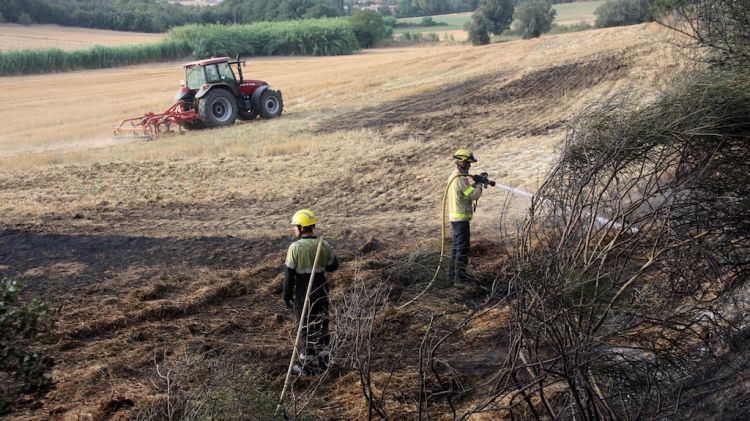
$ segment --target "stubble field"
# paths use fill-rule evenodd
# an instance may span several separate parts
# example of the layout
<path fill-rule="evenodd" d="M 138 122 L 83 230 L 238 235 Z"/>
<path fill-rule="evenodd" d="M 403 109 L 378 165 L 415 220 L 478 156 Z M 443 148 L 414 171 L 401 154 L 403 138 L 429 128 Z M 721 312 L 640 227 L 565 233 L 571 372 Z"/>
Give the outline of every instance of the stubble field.
<path fill-rule="evenodd" d="M 7 23 L 0 23 L 0 52 L 4 51 L 24 49 L 57 48 L 64 50 L 70 50 L 90 48 L 96 45 L 111 46 L 150 43 L 158 42 L 165 38 L 163 34 L 138 33 L 106 30 L 66 27 L 55 25 L 23 25 Z"/>
<path fill-rule="evenodd" d="M 452 46 L 370 50 L 353 56 L 317 58 L 262 58 L 249 60 L 246 73 L 283 91 L 286 111 L 280 119 L 240 123 L 228 128 L 175 135 L 151 142 L 112 140 L 109 127 L 122 118 L 167 108 L 182 76 L 179 63 L 28 77 L 0 78 L 0 120 L 4 122 L 0 147 L 0 274 L 19 276 L 27 286 L 26 297 L 40 297 L 59 309 L 55 340 L 43 348 L 58 361 L 53 375 L 56 385 L 43 400 L 15 415 L 16 419 L 126 419 L 162 396 L 149 381 L 159 356 L 194 350 L 230 350 L 250 355 L 262 362 L 274 393 L 280 388 L 291 343 L 292 317 L 283 310 L 279 294 L 281 266 L 290 237 L 289 216 L 300 207 L 314 209 L 321 219 L 319 230 L 338 251 L 344 266 L 334 278 L 334 299 L 355 277 L 386 278 L 384 267 L 416 251 L 436 247 L 440 228 L 438 201 L 451 168 L 450 153 L 457 148 L 472 148 L 479 159 L 476 171 L 486 171 L 500 183 L 534 191 L 553 161 L 567 124 L 589 102 L 622 90 L 655 91 L 662 76 L 686 66 L 664 41 L 665 33 L 656 26 L 643 25 L 570 34 L 480 47 Z M 473 229 L 476 246 L 473 266 L 482 279 L 490 280 L 504 258 L 497 255 L 502 234 L 522 220 L 527 201 L 494 189 L 482 196 Z M 315 416 L 326 419 L 367 417 L 366 406 L 351 375 L 330 378 Z M 440 292 L 414 307 L 394 313 L 395 334 L 408 348 L 418 336 L 427 309 L 460 309 L 474 292 Z M 493 335 L 503 318 L 472 327 L 477 355 L 465 357 L 479 366 L 503 340 Z M 394 412 L 407 417 L 416 410 L 408 390 Z M 405 356 L 398 373 L 405 381 L 414 375 L 414 361 Z M 55 94 L 46 107 L 39 104 L 52 90 Z"/>

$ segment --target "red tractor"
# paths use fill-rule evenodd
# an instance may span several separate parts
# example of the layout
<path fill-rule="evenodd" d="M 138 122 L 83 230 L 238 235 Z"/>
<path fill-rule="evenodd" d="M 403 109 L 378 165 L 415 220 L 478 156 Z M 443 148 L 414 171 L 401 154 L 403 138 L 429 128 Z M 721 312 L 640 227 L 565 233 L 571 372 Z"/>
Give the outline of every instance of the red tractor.
<path fill-rule="evenodd" d="M 281 92 L 270 88 L 267 82 L 256 80 L 244 80 L 242 72 L 243 62 L 238 59 L 232 61 L 228 56 L 191 62 L 184 65 L 185 77 L 176 96 L 176 102 L 163 113 L 148 113 L 140 117 L 125 119 L 113 129 L 116 136 L 125 133 L 133 133 L 152 139 L 159 133 L 171 131 L 172 125 L 177 124 L 185 129 L 210 128 L 230 125 L 238 118 L 248 120 L 253 119 L 260 115 L 263 118 L 273 118 L 282 114 L 283 102 Z"/>

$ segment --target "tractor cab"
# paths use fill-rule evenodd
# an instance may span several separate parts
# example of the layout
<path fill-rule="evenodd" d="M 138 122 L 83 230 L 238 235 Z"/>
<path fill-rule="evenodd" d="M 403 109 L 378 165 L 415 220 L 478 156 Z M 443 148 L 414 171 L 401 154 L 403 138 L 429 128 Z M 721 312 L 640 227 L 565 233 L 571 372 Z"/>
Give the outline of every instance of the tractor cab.
<path fill-rule="evenodd" d="M 188 89 L 193 90 L 198 90 L 203 86 L 209 84 L 223 83 L 235 87 L 238 81 L 242 81 L 242 75 L 239 61 L 233 62 L 231 64 L 237 64 L 239 76 L 235 74 L 231 66 L 229 61 L 224 61 L 214 62 L 218 59 L 212 59 L 189 63 L 185 65 L 185 79 Z"/>

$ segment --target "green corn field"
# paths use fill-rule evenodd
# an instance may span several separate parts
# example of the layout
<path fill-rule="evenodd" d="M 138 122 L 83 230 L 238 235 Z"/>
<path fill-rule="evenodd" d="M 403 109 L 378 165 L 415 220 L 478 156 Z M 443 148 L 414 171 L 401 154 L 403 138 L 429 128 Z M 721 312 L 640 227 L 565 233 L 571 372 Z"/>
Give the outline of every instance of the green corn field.
<path fill-rule="evenodd" d="M 64 51 L 56 48 L 25 50 L 13 50 L 8 52 L 0 53 L 0 72 L 1 76 L 61 72 L 82 69 L 94 69 L 146 63 L 181 58 L 188 56 L 192 49 L 185 42 L 170 40 L 166 40 L 159 43 L 109 47 L 97 46 L 87 49 L 71 51 Z"/>
<path fill-rule="evenodd" d="M 248 55 L 253 56 L 286 55 L 340 55 L 349 54 L 360 49 L 348 19 L 322 19 L 280 22 L 264 22 L 246 25 L 188 25 L 172 29 L 169 33 L 169 39 L 185 42 L 192 47 L 192 54 L 196 57 Z"/>

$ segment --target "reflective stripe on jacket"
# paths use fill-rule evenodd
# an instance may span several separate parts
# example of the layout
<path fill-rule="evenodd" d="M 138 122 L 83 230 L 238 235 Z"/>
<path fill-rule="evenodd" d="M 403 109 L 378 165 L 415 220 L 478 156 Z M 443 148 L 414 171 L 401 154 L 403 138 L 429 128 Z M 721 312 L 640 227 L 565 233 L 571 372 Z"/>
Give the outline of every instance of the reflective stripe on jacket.
<path fill-rule="evenodd" d="M 301 238 L 290 245 L 285 262 L 285 266 L 300 274 L 311 274 L 319 239 L 314 238 Z M 324 273 L 326 266 L 331 265 L 334 261 L 336 256 L 331 246 L 324 240 L 323 241 L 320 254 L 315 273 Z"/>
<path fill-rule="evenodd" d="M 451 222 L 464 221 L 469 221 L 473 218 L 474 202 L 479 199 L 482 193 L 482 187 L 479 185 L 473 186 L 473 180 L 469 175 L 456 177 L 452 182 L 448 189 L 449 213 L 449 218 Z M 450 178 L 452 178 L 456 175 L 461 174 L 458 170 L 454 170 Z"/>

